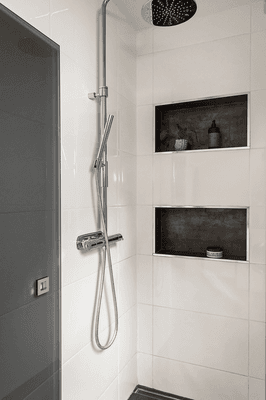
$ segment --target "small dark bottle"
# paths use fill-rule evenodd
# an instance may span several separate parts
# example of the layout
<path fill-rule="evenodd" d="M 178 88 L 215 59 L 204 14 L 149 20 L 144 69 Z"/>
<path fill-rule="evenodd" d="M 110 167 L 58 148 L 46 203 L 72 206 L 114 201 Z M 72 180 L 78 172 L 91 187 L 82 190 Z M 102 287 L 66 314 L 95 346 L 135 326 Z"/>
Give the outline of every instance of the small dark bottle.
<path fill-rule="evenodd" d="M 209 148 L 217 148 L 221 147 L 221 137 L 219 128 L 216 126 L 215 121 L 214 119 L 212 122 L 212 124 L 208 131 L 209 141 Z"/>

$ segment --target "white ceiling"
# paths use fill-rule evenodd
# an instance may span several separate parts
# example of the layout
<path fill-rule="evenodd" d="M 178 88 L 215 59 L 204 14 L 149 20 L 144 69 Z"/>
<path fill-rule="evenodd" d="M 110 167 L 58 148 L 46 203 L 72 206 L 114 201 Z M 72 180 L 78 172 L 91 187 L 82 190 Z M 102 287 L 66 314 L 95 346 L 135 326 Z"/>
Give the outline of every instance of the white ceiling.
<path fill-rule="evenodd" d="M 204 16 L 220 12 L 232 8 L 257 2 L 258 0 L 195 0 L 197 4 L 197 12 L 193 18 L 200 18 Z M 127 20 L 135 30 L 139 30 L 146 29 L 151 26 L 141 18 L 141 9 L 144 3 L 145 4 L 147 0 L 113 0 L 122 13 L 126 16 Z"/>

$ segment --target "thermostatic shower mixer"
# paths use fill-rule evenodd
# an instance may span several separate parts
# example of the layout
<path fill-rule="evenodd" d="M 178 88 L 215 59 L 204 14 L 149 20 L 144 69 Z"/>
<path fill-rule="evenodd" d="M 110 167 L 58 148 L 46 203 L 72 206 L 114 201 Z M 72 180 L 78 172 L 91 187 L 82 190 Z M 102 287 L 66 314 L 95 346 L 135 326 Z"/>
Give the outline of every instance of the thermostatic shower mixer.
<path fill-rule="evenodd" d="M 78 251 L 79 250 L 92 250 L 92 249 L 104 247 L 106 243 L 103 232 L 102 231 L 98 231 L 96 232 L 90 233 L 78 236 L 76 243 Z M 108 237 L 108 241 L 109 245 L 116 242 L 123 240 L 123 236 L 119 233 L 109 236 Z"/>

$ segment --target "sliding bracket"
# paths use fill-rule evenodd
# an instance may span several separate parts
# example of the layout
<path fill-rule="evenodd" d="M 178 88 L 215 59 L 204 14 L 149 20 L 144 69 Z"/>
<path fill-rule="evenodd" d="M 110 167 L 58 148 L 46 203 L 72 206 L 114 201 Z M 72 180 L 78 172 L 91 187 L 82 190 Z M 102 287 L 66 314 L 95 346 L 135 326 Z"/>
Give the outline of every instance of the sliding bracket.
<path fill-rule="evenodd" d="M 99 87 L 99 94 L 95 93 L 96 92 L 90 93 L 88 94 L 88 98 L 91 100 L 97 100 L 102 97 L 108 97 L 108 87 L 106 86 L 101 86 L 103 87 Z"/>

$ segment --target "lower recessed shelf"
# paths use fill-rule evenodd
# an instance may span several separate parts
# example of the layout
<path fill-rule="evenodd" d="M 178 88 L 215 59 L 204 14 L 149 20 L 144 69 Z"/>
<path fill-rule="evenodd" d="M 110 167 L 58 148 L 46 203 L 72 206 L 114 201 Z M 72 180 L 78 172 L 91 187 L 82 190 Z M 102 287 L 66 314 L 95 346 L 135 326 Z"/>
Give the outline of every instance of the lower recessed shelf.
<path fill-rule="evenodd" d="M 206 250 L 208 246 L 221 247 L 223 251 L 223 255 L 222 259 L 236 261 L 248 261 L 247 250 L 247 208 L 216 208 L 206 207 L 202 208 L 198 207 L 155 207 L 155 230 L 156 234 L 155 243 L 155 255 L 161 255 L 191 257 L 207 258 Z M 208 258 L 212 260 L 215 258 Z"/>

